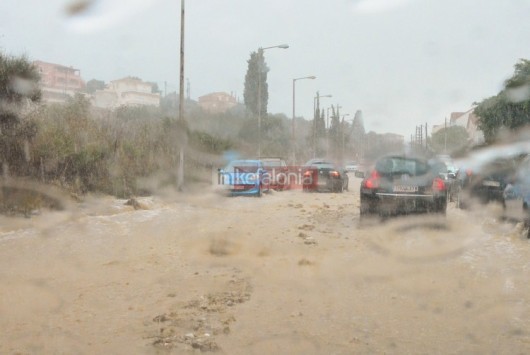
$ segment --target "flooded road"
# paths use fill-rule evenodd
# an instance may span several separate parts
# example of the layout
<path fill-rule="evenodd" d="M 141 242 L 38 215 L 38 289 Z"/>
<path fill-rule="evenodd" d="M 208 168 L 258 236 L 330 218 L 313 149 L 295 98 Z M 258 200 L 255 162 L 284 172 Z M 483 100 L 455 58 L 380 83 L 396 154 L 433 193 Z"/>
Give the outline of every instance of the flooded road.
<path fill-rule="evenodd" d="M 530 287 L 527 274 L 530 270 L 530 245 L 520 226 L 496 220 L 498 206 L 490 205 L 476 211 L 458 210 L 451 203 L 445 219 L 422 216 L 359 224 L 358 180 L 352 177 L 350 190 L 342 194 L 306 193 L 299 191 L 274 192 L 259 198 L 226 198 L 209 191 L 187 195 L 143 198 L 139 209 L 124 205 L 124 201 L 103 197 L 90 199 L 66 212 L 48 212 L 30 219 L 3 218 L 0 229 L 0 353 L 138 353 L 155 354 L 212 351 L 230 354 L 313 354 L 390 353 L 513 354 L 530 352 Z"/>

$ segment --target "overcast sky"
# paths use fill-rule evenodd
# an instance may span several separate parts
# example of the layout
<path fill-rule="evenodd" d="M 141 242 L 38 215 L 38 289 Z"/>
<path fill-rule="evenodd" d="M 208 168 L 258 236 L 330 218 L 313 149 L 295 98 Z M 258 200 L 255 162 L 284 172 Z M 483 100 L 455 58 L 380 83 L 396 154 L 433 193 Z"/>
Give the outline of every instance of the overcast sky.
<path fill-rule="evenodd" d="M 453 111 L 466 111 L 474 102 L 496 94 L 501 89 L 503 80 L 513 73 L 513 65 L 521 58 L 530 58 L 530 0 L 186 0 L 185 77 L 190 80 L 192 100 L 214 91 L 234 92 L 242 101 L 245 74 L 250 53 L 260 48 L 288 43 L 289 49 L 269 49 L 264 52 L 269 68 L 269 112 L 293 115 L 293 78 L 315 75 L 317 79 L 296 81 L 296 115 L 311 118 L 315 93 L 334 97 L 322 99 L 321 106 L 340 105 L 342 113 L 352 118 L 356 110 L 362 110 L 366 129 L 382 133 L 391 132 L 403 134 L 408 141 L 418 124 L 440 124 Z M 67 10 L 75 1 L 67 0 L 2 0 L 0 7 L 0 49 L 9 54 L 26 54 L 30 59 L 48 61 L 78 68 L 84 80 L 96 79 L 108 81 L 131 75 L 159 83 L 162 90 L 166 81 L 168 92 L 178 90 L 180 27 L 180 0 L 92 0 L 82 15 L 69 16 Z"/>

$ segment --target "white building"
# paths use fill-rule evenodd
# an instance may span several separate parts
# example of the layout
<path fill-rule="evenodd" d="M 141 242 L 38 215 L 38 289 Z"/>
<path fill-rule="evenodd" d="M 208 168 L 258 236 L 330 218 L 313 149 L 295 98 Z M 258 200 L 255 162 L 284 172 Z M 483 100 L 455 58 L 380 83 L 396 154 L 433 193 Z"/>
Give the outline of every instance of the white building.
<path fill-rule="evenodd" d="M 466 129 L 469 136 L 470 142 L 473 145 L 477 145 L 481 144 L 485 141 L 483 132 L 478 128 L 478 122 L 479 118 L 474 112 L 474 108 L 472 108 L 467 111 L 462 113 L 456 112 L 451 114 L 450 125 L 453 126 L 460 126 Z"/>
<path fill-rule="evenodd" d="M 140 79 L 131 77 L 127 77 L 122 79 L 111 81 L 104 90 L 97 90 L 94 95 L 94 104 L 96 107 L 112 109 L 122 106 L 140 106 L 144 105 L 149 106 L 160 106 L 160 94 L 156 93 L 152 93 L 152 84 L 144 82 Z"/>
<path fill-rule="evenodd" d="M 458 126 L 463 127 L 467 131 L 469 138 L 469 142 L 472 146 L 483 144 L 485 140 L 483 132 L 478 128 L 478 122 L 479 118 L 474 112 L 474 108 L 472 108 L 467 111 L 463 112 L 452 112 L 448 121 L 437 125 L 433 125 L 431 132 L 432 135 L 443 129 L 447 127 L 448 128 L 452 126 Z"/>

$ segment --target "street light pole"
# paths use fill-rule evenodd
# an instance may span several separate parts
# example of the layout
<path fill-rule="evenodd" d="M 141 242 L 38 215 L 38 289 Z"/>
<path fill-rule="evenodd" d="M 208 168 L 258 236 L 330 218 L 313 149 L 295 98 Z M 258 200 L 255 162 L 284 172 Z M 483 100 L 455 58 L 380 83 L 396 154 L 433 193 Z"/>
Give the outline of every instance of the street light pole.
<path fill-rule="evenodd" d="M 263 48 L 261 46 L 258 50 L 258 101 L 257 99 L 258 107 L 258 158 L 262 157 L 261 156 L 261 83 L 262 69 L 263 71 L 262 65 L 262 61 L 264 61 L 263 52 L 268 49 L 276 48 L 286 49 L 290 47 L 286 44 L 282 44 L 280 45 L 267 47 Z"/>
<path fill-rule="evenodd" d="M 185 0 L 181 0 L 181 11 L 180 56 L 180 82 L 179 105 L 179 130 L 185 130 L 185 120 L 183 112 L 184 100 L 184 36 L 185 4 Z M 179 137 L 181 141 L 179 144 L 179 162 L 177 174 L 177 189 L 181 191 L 183 186 L 184 180 L 184 152 L 186 141 L 185 132 L 182 132 Z"/>
<path fill-rule="evenodd" d="M 295 87 L 296 81 L 306 79 L 316 79 L 316 76 L 308 76 L 304 77 L 296 78 L 293 79 L 292 88 L 292 111 L 293 109 L 292 116 L 292 134 L 291 139 L 292 159 L 292 165 L 295 165 L 296 161 L 296 150 L 295 129 Z"/>

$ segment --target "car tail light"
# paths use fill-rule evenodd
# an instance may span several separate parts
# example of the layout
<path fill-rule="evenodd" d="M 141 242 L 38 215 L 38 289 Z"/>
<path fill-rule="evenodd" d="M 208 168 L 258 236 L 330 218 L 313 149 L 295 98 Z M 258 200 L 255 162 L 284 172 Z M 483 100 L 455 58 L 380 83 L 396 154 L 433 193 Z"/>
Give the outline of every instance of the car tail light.
<path fill-rule="evenodd" d="M 339 178 L 340 176 L 339 172 L 335 171 L 331 171 L 330 174 L 330 176 L 335 178 Z"/>
<path fill-rule="evenodd" d="M 442 191 L 446 189 L 446 186 L 444 181 L 440 178 L 435 178 L 433 181 L 432 186 L 433 190 L 438 191 Z"/>
<path fill-rule="evenodd" d="M 364 187 L 370 189 L 374 189 L 379 187 L 379 183 L 380 175 L 377 171 L 374 170 L 371 174 L 364 182 Z"/>

